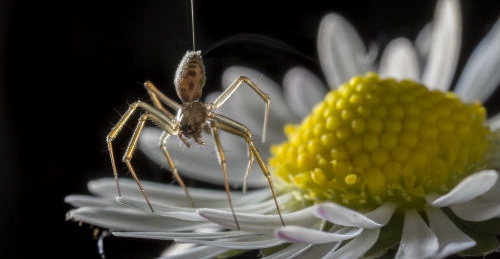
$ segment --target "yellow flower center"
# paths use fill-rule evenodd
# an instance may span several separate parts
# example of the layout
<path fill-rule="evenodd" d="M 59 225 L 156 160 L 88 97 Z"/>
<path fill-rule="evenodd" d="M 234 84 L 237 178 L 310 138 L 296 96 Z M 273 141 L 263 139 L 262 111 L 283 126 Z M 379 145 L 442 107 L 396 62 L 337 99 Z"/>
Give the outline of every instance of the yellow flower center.
<path fill-rule="evenodd" d="M 403 207 L 422 207 L 425 203 L 425 195 L 429 193 L 443 194 L 451 189 L 463 178 L 486 166 L 486 154 L 491 147 L 491 139 L 498 136 L 485 125 L 486 111 L 479 103 L 463 104 L 454 94 L 428 90 L 425 86 L 409 80 L 397 81 L 393 79 L 380 79 L 375 73 L 369 73 L 364 76 L 355 77 L 335 90 L 329 92 L 323 101 L 315 106 L 311 114 L 303 120 L 300 125 L 285 125 L 285 131 L 288 141 L 271 147 L 272 156 L 269 161 L 273 175 L 286 188 L 279 188 L 297 192 L 301 198 L 312 202 L 333 201 L 353 208 L 370 210 L 389 200 L 397 202 Z"/>

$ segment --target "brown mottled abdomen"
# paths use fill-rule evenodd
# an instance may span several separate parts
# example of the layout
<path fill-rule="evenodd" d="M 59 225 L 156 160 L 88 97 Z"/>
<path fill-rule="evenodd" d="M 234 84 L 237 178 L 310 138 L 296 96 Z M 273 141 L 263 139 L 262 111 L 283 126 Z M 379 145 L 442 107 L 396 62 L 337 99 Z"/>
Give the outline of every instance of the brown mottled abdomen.
<path fill-rule="evenodd" d="M 203 87 L 205 83 L 205 70 L 203 62 L 201 56 L 200 51 L 188 51 L 183 58 L 178 66 L 174 82 L 176 89 L 178 95 L 182 102 L 191 102 L 198 101 L 201 96 Z"/>

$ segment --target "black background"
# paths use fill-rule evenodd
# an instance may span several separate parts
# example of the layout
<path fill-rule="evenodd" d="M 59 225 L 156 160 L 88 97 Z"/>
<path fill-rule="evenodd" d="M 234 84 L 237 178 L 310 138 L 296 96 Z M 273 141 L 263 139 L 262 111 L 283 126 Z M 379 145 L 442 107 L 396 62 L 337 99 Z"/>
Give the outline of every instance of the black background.
<path fill-rule="evenodd" d="M 185 51 L 192 48 L 192 44 L 188 1 L 183 0 L 119 1 L 78 1 L 52 2 L 28 0 L 11 1 L 3 0 L 0 4 L 0 181 L 0 258 L 26 258 L 34 256 L 80 258 L 98 258 L 96 243 L 88 226 L 65 221 L 65 213 L 70 207 L 62 200 L 67 194 L 86 193 L 86 181 L 100 177 L 112 176 L 105 140 L 106 134 L 132 101 L 148 98 L 140 83 L 149 78 L 168 95 L 174 97 L 173 80 L 175 68 Z M 304 65 L 320 75 L 317 63 L 316 44 L 317 29 L 322 15 L 333 11 L 343 14 L 356 28 L 366 42 L 375 43 L 382 47 L 392 38 L 402 35 L 414 39 L 419 29 L 432 19 L 435 1 L 345 1 L 255 1 L 195 1 L 196 48 L 204 51 L 208 77 L 205 93 L 220 88 L 221 72 L 231 64 L 246 65 L 257 68 L 280 83 L 284 72 L 295 65 Z M 462 1 L 463 24 L 463 52 L 459 65 L 463 65 L 471 50 L 488 31 L 500 15 L 500 2 L 495 0 Z M 166 242 L 108 238 L 105 242 L 108 258 L 149 258 L 158 255 Z M 498 91 L 486 104 L 491 111 L 500 111 L 499 96 Z M 277 45 L 271 41 L 243 35 L 256 34 L 273 38 L 285 43 L 288 47 Z M 143 177 L 167 178 L 162 173 Z"/>

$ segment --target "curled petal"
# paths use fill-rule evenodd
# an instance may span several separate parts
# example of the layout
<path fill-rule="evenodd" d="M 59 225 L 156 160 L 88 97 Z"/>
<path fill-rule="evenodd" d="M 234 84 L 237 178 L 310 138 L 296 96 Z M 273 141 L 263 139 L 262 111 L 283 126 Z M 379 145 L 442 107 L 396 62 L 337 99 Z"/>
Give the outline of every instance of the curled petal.
<path fill-rule="evenodd" d="M 333 253 L 330 253 L 326 256 L 321 259 L 344 259 L 359 258 L 363 255 L 374 245 L 378 238 L 380 232 L 380 228 L 375 229 L 365 229 L 362 234 L 352 240 Z"/>
<path fill-rule="evenodd" d="M 464 101 L 469 102 L 478 100 L 482 102 L 486 101 L 490 95 L 500 83 L 500 61 L 500 33 L 500 19 L 498 19 L 494 26 L 485 38 L 483 38 L 472 54 L 467 62 L 454 90 Z"/>
<path fill-rule="evenodd" d="M 209 246 L 197 246 L 195 247 L 189 247 L 189 249 L 186 249 L 181 252 L 173 251 L 168 249 L 162 254 L 161 258 L 170 259 L 208 259 L 215 258 L 219 255 L 224 253 L 230 249 L 225 248 Z M 184 244 L 178 244 L 181 245 L 186 245 Z M 188 244 L 191 245 L 193 244 Z"/>
<path fill-rule="evenodd" d="M 472 221 L 482 221 L 490 219 L 496 217 L 500 217 L 500 184 L 498 181 L 497 184 L 486 193 L 468 202 L 451 206 L 450 205 L 450 209 L 459 217 L 465 220 Z"/>
<path fill-rule="evenodd" d="M 416 210 L 412 209 L 405 213 L 404 223 L 402 236 L 398 250 L 395 258 L 400 259 L 429 258 L 437 253 L 439 246 L 438 238 L 436 236 L 421 217 Z"/>
<path fill-rule="evenodd" d="M 389 43 L 384 52 L 381 58 L 379 70 L 379 74 L 384 77 L 392 77 L 399 80 L 406 79 L 410 79 L 418 82 L 420 72 L 419 71 L 419 67 L 417 54 L 411 43 L 408 39 L 404 38 L 397 38 Z"/>
<path fill-rule="evenodd" d="M 317 42 L 318 54 L 321 66 L 330 88 L 334 89 L 351 78 L 356 75 L 362 74 L 369 70 L 369 65 L 367 59 L 367 51 L 361 39 L 351 24 L 341 16 L 336 14 L 329 14 L 324 16 L 320 23 Z"/>
<path fill-rule="evenodd" d="M 440 0 L 437 4 L 433 24 L 433 31 L 429 55 L 422 78 L 423 83 L 431 89 L 437 89 L 443 91 L 448 90 L 452 80 L 458 60 L 461 44 L 461 14 L 460 5 L 457 0 Z"/>
<path fill-rule="evenodd" d="M 325 243 L 336 242 L 344 240 L 351 239 L 359 235 L 363 230 L 362 228 L 342 228 L 341 230 L 333 232 L 327 232 L 319 230 L 304 227 L 294 226 L 286 226 L 275 230 L 275 236 L 282 240 L 293 242 L 306 243 L 312 243 L 316 244 Z"/>
<path fill-rule="evenodd" d="M 429 203 L 435 207 L 446 207 L 452 205 L 463 203 L 471 200 L 483 194 L 492 188 L 496 183 L 498 179 L 498 173 L 494 170 L 485 170 L 469 176 L 463 180 L 454 188 L 446 194 Z"/>
<path fill-rule="evenodd" d="M 338 225 L 347 226 L 359 227 L 364 228 L 378 228 L 383 226 L 360 213 L 356 211 L 334 203 L 330 203 L 326 202 L 314 206 L 314 212 L 315 216 L 321 218 Z M 390 214 L 392 215 L 392 211 Z"/>
<path fill-rule="evenodd" d="M 286 259 L 297 258 L 311 247 L 314 245 L 310 244 L 302 244 L 296 243 L 298 244 L 292 244 L 280 250 L 273 253 L 268 256 L 263 257 L 260 259 Z"/>
<path fill-rule="evenodd" d="M 387 202 L 382 205 L 376 209 L 372 211 L 365 214 L 366 217 L 381 225 L 386 225 L 392 217 L 393 214 L 397 207 L 397 204 L 396 204 L 392 202 Z"/>
<path fill-rule="evenodd" d="M 426 211 L 429 221 L 429 225 L 432 230 L 436 235 L 439 241 L 439 251 L 436 257 L 439 258 L 444 258 L 448 256 L 459 252 L 472 247 L 475 246 L 476 242 L 460 230 L 441 210 L 431 207 L 426 207 Z"/>
<path fill-rule="evenodd" d="M 314 105 L 321 101 L 324 97 L 326 93 L 326 88 L 319 78 L 317 77 L 309 71 L 302 67 L 295 67 L 286 72 L 283 80 L 284 94 L 291 110 L 292 110 L 301 118 L 306 117 L 311 111 Z"/>

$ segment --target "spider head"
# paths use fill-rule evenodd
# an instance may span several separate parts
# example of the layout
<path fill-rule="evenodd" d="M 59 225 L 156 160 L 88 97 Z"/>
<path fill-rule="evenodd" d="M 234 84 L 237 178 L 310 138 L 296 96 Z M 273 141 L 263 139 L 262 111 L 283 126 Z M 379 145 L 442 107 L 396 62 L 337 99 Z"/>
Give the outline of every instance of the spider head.
<path fill-rule="evenodd" d="M 194 138 L 197 142 L 201 138 L 202 130 L 206 129 L 206 125 L 208 117 L 208 113 L 206 108 L 204 104 L 200 102 L 193 102 L 191 103 L 184 103 L 177 116 L 177 120 L 179 121 L 179 128 L 183 136 L 187 138 Z"/>

